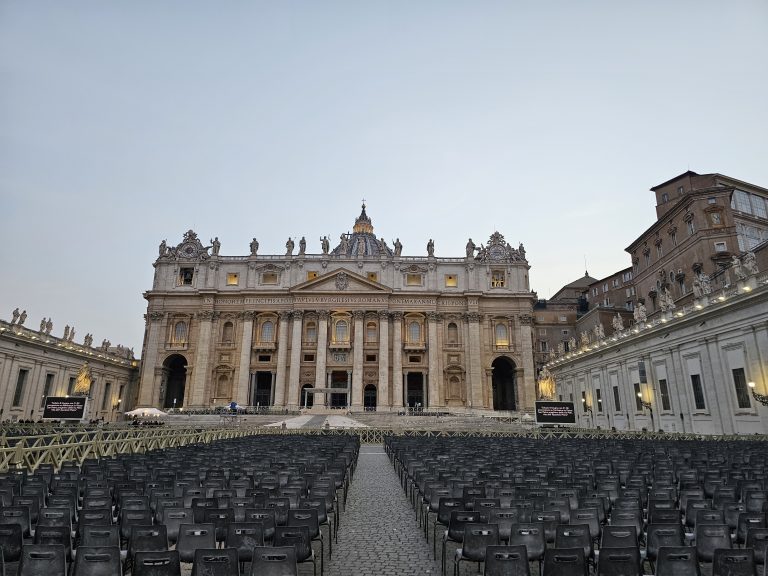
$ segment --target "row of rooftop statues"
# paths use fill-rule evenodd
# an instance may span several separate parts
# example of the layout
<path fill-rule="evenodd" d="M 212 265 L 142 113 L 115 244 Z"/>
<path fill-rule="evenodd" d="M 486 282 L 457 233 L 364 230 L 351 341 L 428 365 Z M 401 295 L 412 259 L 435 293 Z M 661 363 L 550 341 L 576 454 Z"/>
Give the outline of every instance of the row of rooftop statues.
<path fill-rule="evenodd" d="M 485 261 L 489 255 L 488 249 L 482 243 L 478 248 L 470 237 L 466 245 L 466 257 Z M 522 242 L 516 250 L 507 242 L 503 256 L 516 260 L 525 260 L 525 249 Z M 351 234 L 344 233 L 340 235 L 338 254 L 347 254 L 350 250 Z M 159 244 L 159 257 L 175 256 L 175 249 L 168 246 L 166 239 Z M 207 252 L 210 248 L 212 257 L 220 254 L 221 242 L 216 237 L 210 240 L 210 245 L 204 248 Z M 327 255 L 331 252 L 329 236 L 325 235 L 320 238 L 321 250 L 322 255 Z M 290 236 L 285 244 L 285 256 L 292 256 L 296 246 L 294 239 Z M 392 254 L 397 257 L 401 256 L 403 247 L 400 240 L 397 238 L 391 242 L 393 247 Z M 298 251 L 297 255 L 302 256 L 306 254 L 307 242 L 303 235 L 298 242 Z M 435 257 L 435 245 L 434 240 L 430 238 L 426 244 L 427 257 Z M 250 255 L 254 256 L 258 255 L 259 243 L 257 239 L 253 238 L 249 245 Z M 388 248 L 384 237 L 377 240 L 380 253 L 388 253 Z M 365 243 L 358 240 L 357 247 L 358 255 L 365 256 Z"/>
<path fill-rule="evenodd" d="M 119 345 L 112 349 L 112 344 L 109 340 L 104 339 L 99 347 L 102 352 L 110 352 L 129 359 L 135 358 L 133 349 Z M 27 318 L 27 314 L 26 309 L 20 312 L 18 307 L 12 311 L 10 324 L 22 328 Z M 40 322 L 39 329 L 39 333 L 46 336 L 50 336 L 53 326 L 52 318 L 44 318 Z M 76 332 L 74 326 L 65 325 L 63 334 L 61 340 L 68 342 L 74 342 Z M 93 348 L 93 334 L 87 333 L 83 339 L 83 346 L 89 348 Z"/>

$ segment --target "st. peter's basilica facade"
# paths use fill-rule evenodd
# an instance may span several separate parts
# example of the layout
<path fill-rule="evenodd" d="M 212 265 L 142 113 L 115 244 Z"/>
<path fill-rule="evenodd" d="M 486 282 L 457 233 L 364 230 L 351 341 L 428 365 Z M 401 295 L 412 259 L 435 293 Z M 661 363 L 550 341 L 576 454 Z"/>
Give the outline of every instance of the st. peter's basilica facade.
<path fill-rule="evenodd" d="M 288 239 L 284 255 L 261 255 L 255 238 L 247 256 L 222 256 L 218 237 L 206 247 L 191 229 L 177 246 L 160 245 L 152 289 L 145 294 L 148 303 L 138 405 L 165 408 L 205 408 L 230 404 L 295 409 L 306 406 L 347 407 L 352 410 L 401 411 L 408 406 L 432 411 L 532 409 L 535 398 L 535 379 L 532 345 L 532 311 L 536 296 L 529 289 L 529 266 L 523 246 L 512 248 L 498 231 L 477 248 L 470 239 L 464 257 L 436 257 L 431 239 L 423 256 L 404 256 L 398 239 L 391 245 L 375 235 L 364 205 L 351 233 L 343 234 L 333 250 L 327 237 L 321 238 L 320 253 L 308 253 L 305 239 Z"/>

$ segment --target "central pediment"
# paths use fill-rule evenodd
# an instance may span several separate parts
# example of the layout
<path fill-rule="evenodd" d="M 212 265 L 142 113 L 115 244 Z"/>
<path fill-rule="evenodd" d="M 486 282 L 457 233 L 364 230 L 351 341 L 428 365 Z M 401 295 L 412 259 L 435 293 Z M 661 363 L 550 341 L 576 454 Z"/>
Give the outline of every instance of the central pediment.
<path fill-rule="evenodd" d="M 295 286 L 289 291 L 294 294 L 337 293 L 391 293 L 391 289 L 377 282 L 345 269 L 340 269 L 328 273 Z"/>

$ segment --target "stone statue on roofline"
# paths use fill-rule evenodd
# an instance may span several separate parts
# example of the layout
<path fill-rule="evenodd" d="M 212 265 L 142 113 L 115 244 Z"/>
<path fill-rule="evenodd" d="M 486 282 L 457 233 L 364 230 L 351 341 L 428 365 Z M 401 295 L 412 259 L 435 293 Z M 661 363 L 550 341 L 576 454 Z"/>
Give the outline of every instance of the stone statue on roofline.
<path fill-rule="evenodd" d="M 251 242 L 249 246 L 250 248 L 250 253 L 252 256 L 256 256 L 258 252 L 259 247 L 259 243 L 257 239 L 254 237 Z"/>
<path fill-rule="evenodd" d="M 743 266 L 746 271 L 748 275 L 757 275 L 759 271 L 757 261 L 754 252 L 748 251 L 743 258 Z"/>

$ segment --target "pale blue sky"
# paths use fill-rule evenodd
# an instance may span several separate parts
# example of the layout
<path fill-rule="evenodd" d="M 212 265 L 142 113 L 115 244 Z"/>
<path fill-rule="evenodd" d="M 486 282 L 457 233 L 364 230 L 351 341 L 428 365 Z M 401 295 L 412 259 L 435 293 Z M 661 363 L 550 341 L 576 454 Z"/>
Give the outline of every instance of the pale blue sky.
<path fill-rule="evenodd" d="M 591 275 L 600 278 L 630 264 L 624 249 L 656 218 L 650 187 L 687 170 L 718 172 L 768 187 L 768 3 L 763 0 L 555 1 L 380 1 L 0 0 L 0 310 L 5 319 L 16 306 L 27 309 L 31 327 L 51 315 L 56 336 L 70 323 L 79 333 L 141 349 L 145 290 L 150 289 L 158 242 L 178 243 L 190 227 L 204 239 L 219 236 L 223 255 L 246 255 L 251 237 L 259 238 L 262 253 L 282 253 L 287 236 L 307 236 L 310 252 L 319 252 L 319 236 L 349 231 L 365 196 L 377 236 L 400 237 L 407 255 L 424 255 L 427 239 L 434 238 L 437 256 L 462 256 L 468 236 L 480 244 L 497 228 L 513 245 L 526 244 L 532 286 L 543 299 L 584 273 L 584 257 Z"/>

